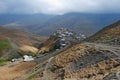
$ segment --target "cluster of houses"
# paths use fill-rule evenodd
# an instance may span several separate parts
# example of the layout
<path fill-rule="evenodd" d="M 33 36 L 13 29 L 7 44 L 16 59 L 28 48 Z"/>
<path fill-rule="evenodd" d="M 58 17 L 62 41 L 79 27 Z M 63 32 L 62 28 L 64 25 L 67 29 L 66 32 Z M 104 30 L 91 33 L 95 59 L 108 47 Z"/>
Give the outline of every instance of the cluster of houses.
<path fill-rule="evenodd" d="M 59 42 L 62 47 L 66 46 L 67 45 L 69 41 L 80 40 L 82 40 L 86 38 L 86 36 L 80 33 L 81 34 L 76 34 L 76 33 L 65 28 L 60 28 L 62 29 L 58 29 L 53 35 L 59 38 Z"/>

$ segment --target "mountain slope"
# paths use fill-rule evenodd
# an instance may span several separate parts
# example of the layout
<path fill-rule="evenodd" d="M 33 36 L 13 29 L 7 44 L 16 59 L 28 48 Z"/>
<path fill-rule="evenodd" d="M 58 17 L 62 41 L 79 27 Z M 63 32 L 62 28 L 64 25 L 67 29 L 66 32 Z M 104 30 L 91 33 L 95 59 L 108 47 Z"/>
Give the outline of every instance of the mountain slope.
<path fill-rule="evenodd" d="M 35 45 L 36 43 L 40 43 L 41 40 L 42 42 L 45 38 L 46 37 L 42 37 L 34 35 L 31 34 L 23 31 L 21 31 L 17 29 L 13 29 L 2 27 L 0 27 L 0 35 L 5 37 L 6 39 L 10 38 L 9 39 L 14 42 L 18 45 L 20 46 L 23 45 Z"/>
<path fill-rule="evenodd" d="M 94 35 L 88 39 L 88 41 L 99 42 L 113 44 L 120 45 L 120 21 L 117 22 L 112 24 L 104 28 Z"/>
<path fill-rule="evenodd" d="M 31 52 L 36 53 L 37 48 L 34 48 L 39 44 L 46 39 L 45 37 L 34 35 L 31 34 L 23 31 L 21 31 L 17 29 L 13 29 L 2 27 L 0 27 L 0 57 L 4 58 L 4 59 L 10 56 L 12 56 L 13 53 L 13 56 L 17 54 L 15 54 L 19 48 L 21 50 L 25 52 L 23 53 L 27 52 Z M 27 48 L 23 46 L 26 46 L 24 45 L 28 46 Z M 33 47 L 35 50 L 34 52 L 34 49 L 32 52 Z"/>
<path fill-rule="evenodd" d="M 39 14 L 0 14 L 0 25 L 5 25 L 9 27 L 22 27 L 23 28 L 25 26 L 33 25 L 34 24 L 38 24 L 39 23 L 40 24 L 47 20 L 48 20 L 48 19 L 53 17 L 53 15 L 49 15 Z M 12 23 L 19 25 L 18 26 L 12 25 Z"/>
<path fill-rule="evenodd" d="M 120 67 L 120 50 L 119 46 L 115 46 L 107 44 L 90 43 L 86 42 L 82 43 L 78 43 L 79 41 L 72 42 L 71 40 L 70 40 L 67 45 L 67 46 L 62 48 L 58 48 L 55 50 L 49 53 L 49 52 L 45 54 L 41 55 L 36 58 L 35 57 L 35 62 L 38 64 L 28 70 L 26 70 L 26 73 L 22 74 L 21 77 L 15 79 L 25 80 L 28 79 L 28 80 L 32 79 L 30 80 L 110 80 L 114 78 L 116 78 L 116 80 L 119 80 L 118 76 L 115 76 L 119 73 Z M 112 36 L 113 37 L 108 40 L 114 39 L 117 34 L 119 39 L 119 20 L 118 22 L 109 27 L 104 28 L 99 34 L 103 33 L 99 36 L 102 37 L 106 38 L 106 35 L 110 37 Z M 42 44 L 41 43 L 40 49 L 41 51 L 43 47 L 44 49 L 42 50 L 48 50 L 56 43 L 57 43 L 56 37 L 50 37 L 49 39 Z M 112 77 L 110 76 L 113 74 L 114 74 Z M 57 35 L 57 32 L 56 34 L 53 35 Z M 70 38 L 69 36 L 68 38 Z M 12 72 L 11 74 L 13 74 Z M 59 35 L 58 36 L 59 38 Z M 101 40 L 102 42 L 102 39 Z"/>
<path fill-rule="evenodd" d="M 74 45 L 62 52 L 55 56 L 53 56 L 47 60 L 43 60 L 45 61 L 39 63 L 34 69 L 35 73 L 34 74 L 33 80 L 35 79 L 46 80 L 110 80 L 114 79 L 119 80 L 120 61 L 120 50 L 119 46 L 120 36 L 119 38 L 120 32 L 120 21 L 117 22 L 106 27 L 93 36 L 90 40 L 93 42 L 100 42 L 104 41 L 104 43 L 110 43 L 106 45 L 107 44 L 97 43 L 91 43 L 85 42 L 80 44 Z M 109 44 L 117 44 L 116 46 L 110 45 Z M 36 71 L 37 69 L 37 73 Z"/>
<path fill-rule="evenodd" d="M 119 19 L 120 18 L 119 14 L 91 14 L 87 13 L 89 14 L 85 13 L 67 13 L 69 14 L 59 15 L 54 17 L 50 19 L 41 25 L 33 25 L 36 27 L 32 28 L 37 32 L 35 33 L 43 35 L 48 35 L 53 34 L 51 33 L 57 30 L 55 29 L 63 28 L 67 28 L 71 29 L 76 32 L 78 33 L 80 32 L 84 34 L 89 36 L 93 34 L 102 28 L 102 27 L 107 25 Z"/>
<path fill-rule="evenodd" d="M 120 49 L 117 47 L 112 46 L 108 45 L 104 45 L 91 43 L 83 43 L 74 46 L 64 51 L 57 55 L 52 57 L 45 61 L 37 65 L 34 69 L 34 71 L 38 71 L 34 74 L 34 76 L 32 80 L 36 79 L 43 80 L 103 80 L 110 74 L 117 73 L 120 69 L 120 55 L 119 55 Z M 115 52 L 115 50 L 118 50 L 119 52 Z M 112 79 L 113 78 L 109 78 L 108 80 Z M 115 79 L 118 80 L 120 79 Z"/>

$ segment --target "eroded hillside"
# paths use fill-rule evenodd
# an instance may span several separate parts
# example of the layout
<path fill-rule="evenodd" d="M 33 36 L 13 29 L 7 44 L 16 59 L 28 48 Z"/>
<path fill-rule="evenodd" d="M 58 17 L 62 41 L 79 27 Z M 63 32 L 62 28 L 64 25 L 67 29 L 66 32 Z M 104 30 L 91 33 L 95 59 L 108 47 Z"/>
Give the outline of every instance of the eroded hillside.
<path fill-rule="evenodd" d="M 108 45 L 94 44 L 85 43 L 83 44 L 79 44 L 70 48 L 62 53 L 52 57 L 46 61 L 45 62 L 42 66 L 42 63 L 40 68 L 40 65 L 39 68 L 36 70 L 40 70 L 39 74 L 37 74 L 35 75 L 33 80 L 35 79 L 44 80 L 104 80 L 102 79 L 106 80 L 108 79 L 104 79 L 105 77 L 110 75 L 111 74 L 115 73 L 117 74 L 119 72 L 120 68 L 120 57 L 119 53 L 120 53 L 120 49 L 117 47 L 109 47 Z M 118 52 L 114 52 L 117 50 Z"/>
<path fill-rule="evenodd" d="M 66 32 L 67 29 L 64 29 L 58 30 L 58 32 L 53 35 L 55 36 L 50 36 L 49 39 L 48 39 L 40 45 L 39 46 L 39 50 L 36 52 L 41 53 L 42 51 L 42 54 L 37 54 L 39 55 L 35 58 L 34 63 L 33 65 L 28 68 L 30 69 L 25 69 L 25 72 L 19 75 L 19 77 L 15 76 L 10 79 L 23 80 L 110 80 L 114 79 L 119 80 L 120 78 L 120 58 L 119 35 L 119 22 L 112 26 L 104 28 L 102 31 L 98 32 L 98 34 L 90 38 L 89 37 L 89 42 L 91 39 L 92 43 L 87 42 L 83 42 L 83 41 L 85 38 L 85 36 L 75 36 L 74 33 L 70 32 Z M 54 45 L 58 44 L 61 46 L 57 47 Z M 102 43 L 95 43 L 93 42 L 98 42 L 100 41 Z M 82 39 L 78 39 L 81 37 L 84 37 Z M 108 44 L 102 44 L 104 43 L 110 43 Z M 13 75 L 14 75 L 14 73 L 10 74 Z M 21 64 L 20 62 L 19 66 Z M 113 44 L 115 45 L 110 45 Z M 109 39 L 108 37 L 109 35 Z"/>

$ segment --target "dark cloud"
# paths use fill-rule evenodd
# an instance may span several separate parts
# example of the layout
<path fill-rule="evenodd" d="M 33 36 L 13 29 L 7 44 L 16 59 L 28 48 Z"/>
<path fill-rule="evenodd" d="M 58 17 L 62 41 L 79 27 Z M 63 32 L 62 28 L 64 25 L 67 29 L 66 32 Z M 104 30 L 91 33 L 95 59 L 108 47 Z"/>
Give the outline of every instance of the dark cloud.
<path fill-rule="evenodd" d="M 119 6 L 120 0 L 0 0 L 0 13 L 8 13 L 25 14 L 31 14 L 38 13 L 55 14 L 61 14 L 69 12 L 81 12 L 98 13 L 120 13 L 120 4 Z"/>

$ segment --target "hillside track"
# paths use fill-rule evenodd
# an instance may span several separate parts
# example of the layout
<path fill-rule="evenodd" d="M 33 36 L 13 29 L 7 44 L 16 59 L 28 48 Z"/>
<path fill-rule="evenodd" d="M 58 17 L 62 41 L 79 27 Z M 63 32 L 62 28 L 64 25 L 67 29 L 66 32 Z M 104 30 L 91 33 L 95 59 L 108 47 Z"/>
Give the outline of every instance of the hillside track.
<path fill-rule="evenodd" d="M 89 46 L 94 46 L 101 49 L 102 50 L 104 50 L 109 51 L 113 53 L 120 58 L 120 46 L 118 45 L 112 45 L 99 43 L 92 43 L 86 42 L 82 44 Z"/>

